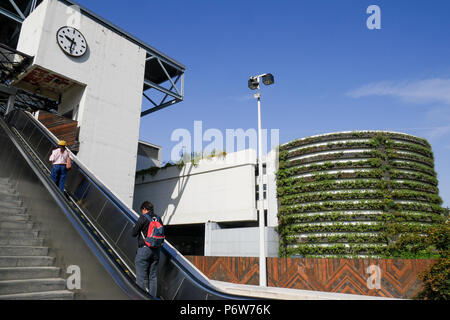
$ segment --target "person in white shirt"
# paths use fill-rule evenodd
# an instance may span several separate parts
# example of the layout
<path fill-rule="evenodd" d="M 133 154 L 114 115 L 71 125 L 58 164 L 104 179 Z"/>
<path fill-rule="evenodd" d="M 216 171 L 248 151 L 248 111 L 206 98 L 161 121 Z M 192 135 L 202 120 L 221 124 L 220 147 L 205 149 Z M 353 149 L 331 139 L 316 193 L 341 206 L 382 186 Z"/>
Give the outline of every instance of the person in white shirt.
<path fill-rule="evenodd" d="M 59 148 L 53 150 L 50 156 L 49 161 L 53 163 L 53 165 L 50 176 L 52 179 L 62 192 L 64 192 L 64 189 L 67 172 L 67 166 L 70 165 L 70 158 L 68 150 L 66 150 L 66 141 L 60 140 L 58 143 Z"/>

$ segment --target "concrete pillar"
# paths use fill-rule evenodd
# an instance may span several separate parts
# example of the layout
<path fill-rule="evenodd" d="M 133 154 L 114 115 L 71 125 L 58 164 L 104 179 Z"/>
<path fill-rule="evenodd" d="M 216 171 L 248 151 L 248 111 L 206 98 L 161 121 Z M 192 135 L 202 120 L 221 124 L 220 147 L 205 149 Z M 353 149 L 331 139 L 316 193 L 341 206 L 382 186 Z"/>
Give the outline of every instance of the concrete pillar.
<path fill-rule="evenodd" d="M 205 223 L 205 239 L 204 252 L 204 256 L 211 256 L 213 251 L 213 241 L 212 236 L 213 230 L 221 229 L 220 228 L 218 224 L 214 222 L 209 221 Z"/>

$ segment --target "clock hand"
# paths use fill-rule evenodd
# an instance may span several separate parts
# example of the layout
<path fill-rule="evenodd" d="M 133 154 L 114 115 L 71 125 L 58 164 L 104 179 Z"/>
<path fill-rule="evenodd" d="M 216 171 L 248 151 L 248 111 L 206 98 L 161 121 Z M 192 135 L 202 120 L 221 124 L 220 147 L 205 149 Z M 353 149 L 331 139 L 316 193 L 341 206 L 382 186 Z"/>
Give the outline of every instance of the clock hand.
<path fill-rule="evenodd" d="M 69 38 L 66 34 L 65 38 L 66 36 L 66 40 L 67 39 L 73 43 L 74 43 L 74 39 Z"/>

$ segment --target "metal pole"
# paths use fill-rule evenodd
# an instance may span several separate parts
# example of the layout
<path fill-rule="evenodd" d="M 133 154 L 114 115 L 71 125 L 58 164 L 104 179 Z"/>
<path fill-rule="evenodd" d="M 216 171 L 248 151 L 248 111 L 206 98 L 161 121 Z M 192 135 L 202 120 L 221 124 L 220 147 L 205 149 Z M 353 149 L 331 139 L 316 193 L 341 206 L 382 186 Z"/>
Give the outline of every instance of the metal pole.
<path fill-rule="evenodd" d="M 260 248 L 259 267 L 259 272 L 260 286 L 267 286 L 266 273 L 265 241 L 264 201 L 263 184 L 263 175 L 262 152 L 261 113 L 261 100 L 260 89 L 258 86 L 258 93 L 257 97 L 258 103 L 258 167 L 258 173 L 259 205 L 259 244 Z"/>

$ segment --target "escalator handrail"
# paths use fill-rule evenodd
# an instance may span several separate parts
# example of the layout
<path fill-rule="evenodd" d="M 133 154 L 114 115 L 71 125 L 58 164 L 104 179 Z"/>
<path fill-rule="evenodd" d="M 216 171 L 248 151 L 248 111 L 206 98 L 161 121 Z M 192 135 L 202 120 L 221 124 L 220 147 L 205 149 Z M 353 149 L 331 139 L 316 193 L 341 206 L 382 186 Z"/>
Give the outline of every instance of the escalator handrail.
<path fill-rule="evenodd" d="M 69 150 L 73 160 L 72 163 L 75 163 L 84 175 L 95 184 L 98 189 L 122 212 L 123 212 L 130 223 L 135 224 L 139 216 L 136 212 L 128 207 L 97 178 L 95 176 L 73 153 Z M 198 278 L 204 285 L 213 286 L 206 277 L 192 265 L 190 261 L 180 254 L 173 246 L 165 242 L 163 250 L 167 251 L 172 258 L 176 258 L 177 265 L 181 268 L 186 269 L 185 271 L 192 276 Z M 57 147 L 58 139 L 53 134 L 49 134 L 48 130 L 41 122 L 37 120 L 27 112 L 17 109 L 16 112 L 22 112 L 35 124 L 38 129 L 47 139 L 51 141 L 55 148 Z M 179 259 L 186 263 L 180 263 Z"/>
<path fill-rule="evenodd" d="M 225 297 L 236 299 L 243 298 L 243 297 L 228 294 L 221 291 L 213 285 L 205 275 L 201 272 L 188 260 L 175 249 L 170 243 L 166 242 L 163 246 L 162 250 L 166 252 L 168 257 L 176 264 L 179 269 L 206 291 Z M 96 186 L 98 190 L 104 194 L 106 198 L 114 204 L 125 216 L 130 223 L 135 224 L 137 221 L 139 215 L 133 210 L 128 207 L 98 179 L 95 176 L 90 170 L 86 168 L 76 156 L 69 150 L 73 159 L 72 164 L 75 164 L 84 175 L 88 179 Z M 16 112 L 19 113 L 23 113 L 35 126 L 53 145 L 56 149 L 58 140 L 52 133 L 51 135 L 46 127 L 27 112 L 17 109 L 12 111 L 8 116 L 12 118 Z"/>
<path fill-rule="evenodd" d="M 140 299 L 153 300 L 154 298 L 144 292 L 133 282 L 129 281 L 129 277 L 125 274 L 123 270 L 104 250 L 92 234 L 80 219 L 71 210 L 67 200 L 56 185 L 50 179 L 47 175 L 43 174 L 38 165 L 33 158 L 28 156 L 27 154 L 22 148 L 17 140 L 18 139 L 6 124 L 4 119 L 0 116 L 0 126 L 20 153 L 47 190 L 73 226 L 90 248 L 93 254 L 95 255 L 111 276 L 119 287 L 125 292 L 127 296 L 133 299 Z"/>

